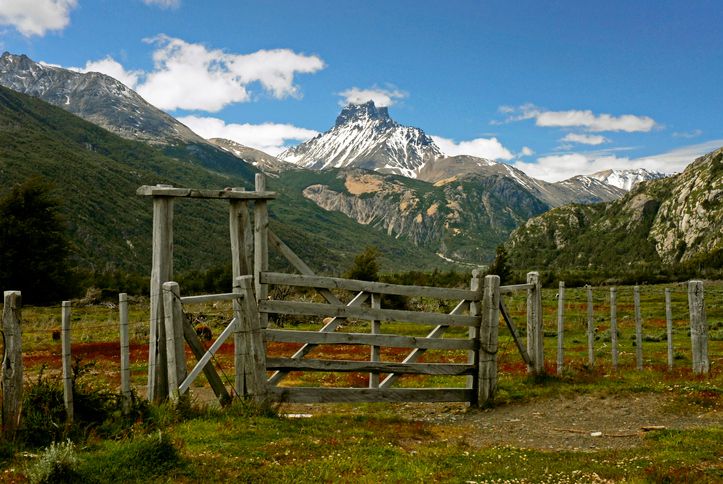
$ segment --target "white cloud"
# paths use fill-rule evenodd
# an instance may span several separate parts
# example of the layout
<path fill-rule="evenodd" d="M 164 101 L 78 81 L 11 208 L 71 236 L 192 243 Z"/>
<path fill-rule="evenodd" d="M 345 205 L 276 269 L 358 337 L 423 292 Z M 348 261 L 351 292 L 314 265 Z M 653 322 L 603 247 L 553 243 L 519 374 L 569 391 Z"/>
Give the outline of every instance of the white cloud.
<path fill-rule="evenodd" d="M 502 106 L 497 111 L 506 115 L 504 120 L 493 122 L 493 124 L 499 124 L 530 119 L 535 119 L 536 126 L 545 127 L 558 127 L 563 128 L 578 127 L 593 132 L 614 131 L 637 132 L 648 132 L 658 125 L 651 117 L 628 114 L 617 116 L 605 113 L 595 114 L 590 110 L 546 111 L 532 104 L 526 104 L 518 107 Z"/>
<path fill-rule="evenodd" d="M 118 62 L 109 56 L 105 58 L 97 61 L 88 61 L 84 68 L 70 68 L 71 70 L 75 70 L 81 72 L 99 72 L 110 76 L 116 79 L 132 89 L 136 88 L 143 73 L 141 70 L 132 71 L 128 71 Z"/>
<path fill-rule="evenodd" d="M 158 6 L 162 8 L 177 8 L 180 6 L 181 0 L 143 0 L 144 3 L 148 5 L 153 5 Z"/>
<path fill-rule="evenodd" d="M 230 54 L 218 49 L 209 49 L 201 44 L 188 43 L 182 40 L 162 35 L 146 41 L 156 46 L 153 54 L 154 70 L 149 72 L 127 70 L 110 56 L 97 61 L 89 61 L 81 71 L 95 70 L 113 76 L 138 91 L 140 95 L 158 108 L 171 111 L 176 109 L 197 110 L 215 112 L 233 103 L 250 101 L 252 95 L 248 86 L 258 83 L 265 92 L 278 99 L 300 95 L 299 88 L 294 83 L 295 75 L 301 73 L 313 73 L 326 67 L 320 57 L 298 54 L 288 49 L 262 50 L 249 54 Z"/>
<path fill-rule="evenodd" d="M 608 153 L 572 153 L 539 157 L 536 162 L 529 162 L 517 161 L 512 165 L 533 177 L 552 182 L 559 181 L 581 174 L 589 174 L 608 169 L 623 169 L 644 168 L 651 171 L 657 171 L 665 173 L 673 173 L 682 171 L 688 164 L 698 157 L 723 146 L 723 139 L 718 139 L 699 144 L 678 148 L 661 154 L 637 158 L 621 157 Z"/>
<path fill-rule="evenodd" d="M 454 140 L 437 136 L 431 136 L 435 143 L 438 145 L 442 152 L 449 156 L 464 155 L 470 155 L 493 160 L 501 159 L 506 160 L 512 159 L 515 156 L 495 138 L 478 138 L 470 140 L 457 142 Z"/>
<path fill-rule="evenodd" d="M 676 138 L 682 138 L 689 139 L 701 136 L 703 133 L 703 131 L 699 129 L 694 129 L 694 130 L 686 132 L 674 132 L 673 131 L 672 136 Z"/>
<path fill-rule="evenodd" d="M 354 104 L 363 104 L 371 100 L 378 107 L 387 107 L 392 105 L 398 100 L 407 97 L 407 93 L 397 89 L 389 89 L 375 88 L 365 89 L 353 87 L 338 94 L 344 98 L 340 103 L 341 105 Z"/>
<path fill-rule="evenodd" d="M 317 131 L 302 128 L 287 124 L 266 123 L 257 125 L 251 124 L 227 124 L 221 119 L 210 117 L 186 116 L 177 119 L 204 138 L 226 138 L 250 147 L 255 148 L 275 156 L 296 143 L 289 143 L 289 141 L 301 142 L 318 135 Z"/>
<path fill-rule="evenodd" d="M 249 54 L 230 54 L 218 49 L 209 49 L 201 44 L 192 44 L 179 39 L 162 35 L 148 41 L 158 46 L 153 55 L 156 70 L 147 74 L 142 84 L 138 88 L 139 93 L 150 102 L 160 108 L 168 110 L 183 109 L 215 112 L 229 104 L 251 100 L 247 85 L 257 82 L 274 97 L 279 99 L 299 95 L 298 87 L 293 83 L 296 73 L 312 73 L 324 68 L 324 63 L 319 57 L 298 54 L 288 49 L 262 50 Z"/>
<path fill-rule="evenodd" d="M 43 36 L 47 31 L 60 30 L 64 29 L 70 22 L 70 11 L 77 6 L 77 0 L 1 0 L 0 5 L 0 24 L 13 26 L 24 36 L 29 37 L 34 35 Z"/>
<path fill-rule="evenodd" d="M 530 156 L 534 154 L 536 152 L 530 148 L 526 146 L 524 146 L 519 154 L 519 156 Z"/>
<path fill-rule="evenodd" d="M 559 141 L 565 142 L 576 143 L 591 145 L 599 145 L 609 141 L 608 139 L 603 136 L 599 135 L 591 135 L 583 134 L 569 133 Z"/>

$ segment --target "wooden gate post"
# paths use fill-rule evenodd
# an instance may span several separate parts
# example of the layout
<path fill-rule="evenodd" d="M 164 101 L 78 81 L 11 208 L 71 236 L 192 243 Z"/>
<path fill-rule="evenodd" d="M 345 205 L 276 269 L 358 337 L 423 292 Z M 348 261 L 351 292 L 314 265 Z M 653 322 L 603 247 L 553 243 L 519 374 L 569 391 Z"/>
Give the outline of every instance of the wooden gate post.
<path fill-rule="evenodd" d="M 537 374 L 541 374 L 545 373 L 544 360 L 543 322 L 542 315 L 542 301 L 541 286 L 538 272 L 529 272 L 527 275 L 527 283 L 534 286 L 528 290 L 527 299 L 527 350 L 533 365 L 528 366 L 528 371 Z"/>
<path fill-rule="evenodd" d="M 131 403 L 130 372 L 130 351 L 128 319 L 128 302 L 127 293 L 119 293 L 119 305 L 120 347 L 121 389 L 122 409 L 123 415 L 129 415 Z"/>
<path fill-rule="evenodd" d="M 488 404 L 493 400 L 495 394 L 497 382 L 497 361 L 500 294 L 500 278 L 496 275 L 487 275 L 484 280 L 479 343 L 480 343 L 478 369 L 478 392 L 477 401 L 480 406 Z"/>
<path fill-rule="evenodd" d="M 250 398 L 257 402 L 263 402 L 267 396 L 266 355 L 258 308 L 254 294 L 254 284 L 252 276 L 243 276 L 236 279 L 233 290 L 242 296 L 241 311 L 237 313 L 237 319 L 240 315 L 239 325 L 243 343 L 242 362 L 242 368 L 236 368 L 237 373 L 242 373 L 242 391 L 237 394 L 246 398 Z"/>
<path fill-rule="evenodd" d="M 481 317 L 482 306 L 481 302 L 483 294 L 483 283 L 479 269 L 473 269 L 470 284 L 470 290 L 478 293 L 480 301 L 470 301 L 469 312 L 470 316 Z M 466 379 L 466 387 L 478 391 L 478 387 L 479 380 L 476 375 L 468 375 Z M 478 341 L 480 337 L 480 330 L 479 326 L 472 326 L 468 328 L 468 336 L 470 340 Z M 468 351 L 468 363 L 473 364 L 479 364 L 479 348 Z"/>
<path fill-rule="evenodd" d="M 180 298 L 180 291 L 178 283 L 174 282 L 165 282 L 162 287 L 163 291 L 164 321 L 166 340 L 166 352 L 168 383 L 168 396 L 172 402 L 177 403 L 182 396 L 179 392 L 179 385 L 186 378 L 187 372 L 183 333 L 183 317 L 182 304 Z"/>
<path fill-rule="evenodd" d="M 72 423 L 74 415 L 73 390 L 71 359 L 71 333 L 70 329 L 71 319 L 71 301 L 62 301 L 61 306 L 62 310 L 61 329 L 62 368 L 63 376 L 64 402 L 66 413 L 66 418 L 68 423 Z"/>
<path fill-rule="evenodd" d="M 4 291 L 4 303 L 2 319 L 2 328 L 4 336 L 4 352 L 2 364 L 2 435 L 4 440 L 13 441 L 20 423 L 23 383 L 22 349 L 20 324 L 21 320 L 21 291 Z"/>
<path fill-rule="evenodd" d="M 168 394 L 168 387 L 166 339 L 165 330 L 164 305 L 162 295 L 162 285 L 173 278 L 173 198 L 168 196 L 153 196 L 153 228 L 152 269 L 150 285 L 150 325 L 147 399 L 159 403 L 165 399 Z M 172 185 L 156 185 L 162 188 L 170 188 Z"/>
<path fill-rule="evenodd" d="M 693 280 L 688 282 L 688 295 L 690 318 L 690 328 L 693 360 L 692 365 L 693 372 L 696 374 L 707 374 L 709 371 L 708 346 L 707 322 L 705 310 L 703 281 L 697 280 Z"/>
<path fill-rule="evenodd" d="M 268 271 L 268 238 L 269 230 L 268 205 L 266 200 L 260 199 L 255 201 L 254 208 L 254 277 L 256 297 L 257 301 L 266 301 L 268 294 L 268 286 L 260 282 L 260 273 Z M 255 179 L 255 190 L 258 192 L 266 192 L 266 179 L 264 174 L 257 173 Z M 262 313 L 259 319 L 262 328 L 266 329 L 268 320 L 268 314 Z"/>

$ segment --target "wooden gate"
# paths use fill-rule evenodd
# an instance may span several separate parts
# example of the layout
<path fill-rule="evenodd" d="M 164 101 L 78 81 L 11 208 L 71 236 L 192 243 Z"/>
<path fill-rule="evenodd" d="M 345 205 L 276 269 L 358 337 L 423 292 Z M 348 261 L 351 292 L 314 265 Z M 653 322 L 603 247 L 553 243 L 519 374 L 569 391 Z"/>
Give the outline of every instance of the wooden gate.
<path fill-rule="evenodd" d="M 238 396 L 296 402 L 387 401 L 461 401 L 482 404 L 492 399 L 496 390 L 499 313 L 504 316 L 523 357 L 533 371 L 542 368 L 542 333 L 539 283 L 528 278 L 528 284 L 500 287 L 498 276 L 486 276 L 483 281 L 475 271 L 469 289 L 409 286 L 318 276 L 270 229 L 267 202 L 276 196 L 266 190 L 265 176 L 257 173 L 254 193 L 241 189 L 201 190 L 160 186 L 139 188 L 137 194 L 153 197 L 154 218 L 148 398 L 157 401 L 167 398 L 179 399 L 199 372 L 204 371 L 219 399 L 225 403 L 230 397 L 209 363 L 214 351 L 203 352 L 183 315 L 181 304 L 214 297 L 181 298 L 178 285 L 172 281 L 173 233 L 173 199 L 178 198 L 228 199 L 230 203 L 229 216 L 234 293 L 214 296 L 234 300 L 234 318 L 211 349 L 217 348 L 233 332 L 235 347 L 235 390 Z M 369 372 L 369 388 L 346 388 L 296 387 L 280 385 L 290 371 Z M 499 294 L 524 289 L 528 290 L 528 350 L 524 351 Z M 382 308 L 383 295 L 431 298 L 459 301 L 449 314 Z M 326 344 L 368 345 L 370 349 L 368 361 L 330 360 L 305 358 L 315 347 Z M 319 331 L 293 331 L 268 328 L 268 315 L 273 313 L 331 318 Z M 406 388 L 394 386 L 403 374 L 450 376 L 467 375 L 466 386 L 454 388 Z M 316 289 L 326 303 L 273 300 L 268 298 L 270 284 Z M 381 333 L 382 323 L 396 321 L 435 326 L 424 337 Z M 467 351 L 467 363 L 430 363 L 419 361 L 428 350 Z M 265 341 L 299 343 L 302 347 L 290 357 L 267 359 Z M 269 272 L 269 247 L 273 248 L 301 274 Z M 348 319 L 371 321 L 371 333 L 343 333 L 336 330 Z M 386 347 L 409 348 L 409 352 L 402 362 L 380 361 L 381 349 Z M 189 374 L 185 365 L 184 338 L 199 361 Z M 445 331 L 455 327 L 468 328 L 466 337 L 444 338 Z M 354 294 L 347 302 L 342 302 L 339 295 L 344 292 Z M 253 202 L 253 226 L 249 212 L 249 202 Z M 267 379 L 267 371 L 274 371 Z"/>
<path fill-rule="evenodd" d="M 302 347 L 290 358 L 266 358 L 266 369 L 276 371 L 269 379 L 268 396 L 275 400 L 304 403 L 327 402 L 413 401 L 420 402 L 484 402 L 492 398 L 496 384 L 496 358 L 499 294 L 499 277 L 487 276 L 482 286 L 477 273 L 473 276 L 471 290 L 399 285 L 329 277 L 261 272 L 260 285 L 285 285 L 319 290 L 325 295 L 326 303 L 268 300 L 259 301 L 259 312 L 332 318 L 318 332 L 277 329 L 266 329 L 262 332 L 267 342 L 302 343 Z M 370 372 L 368 388 L 291 387 L 278 385 L 290 371 Z M 420 297 L 460 301 L 449 314 L 381 308 L 382 295 Z M 462 388 L 398 388 L 393 386 L 400 376 L 405 374 L 457 376 L 468 375 L 468 385 Z M 325 344 L 370 346 L 370 361 L 318 359 L 305 358 L 316 346 Z M 396 321 L 435 326 L 425 337 L 381 333 L 382 322 Z M 419 363 L 421 356 L 429 349 L 442 350 L 466 350 L 469 355 L 467 363 Z M 342 322 L 351 318 L 371 322 L 371 333 L 335 332 Z M 381 347 L 409 348 L 411 353 L 401 362 L 380 361 Z M 469 336 L 465 338 L 442 338 L 449 327 L 467 327 Z M 345 304 L 331 290 L 350 291 L 354 296 Z M 381 382 L 379 374 L 387 375 Z"/>

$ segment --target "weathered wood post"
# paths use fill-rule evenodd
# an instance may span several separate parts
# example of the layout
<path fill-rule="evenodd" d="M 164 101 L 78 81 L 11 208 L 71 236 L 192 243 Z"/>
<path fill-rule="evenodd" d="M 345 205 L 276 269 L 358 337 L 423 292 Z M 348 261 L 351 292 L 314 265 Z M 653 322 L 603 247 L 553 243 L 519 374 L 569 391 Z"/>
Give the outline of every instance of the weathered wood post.
<path fill-rule="evenodd" d="M 122 402 L 122 411 L 124 415 L 129 415 L 131 403 L 130 372 L 130 347 L 129 338 L 128 315 L 128 299 L 126 293 L 119 293 L 119 301 L 120 339 L 121 396 Z"/>
<path fill-rule="evenodd" d="M 667 345 L 667 352 L 668 366 L 669 370 L 673 369 L 674 358 L 673 349 L 673 331 L 672 316 L 671 293 L 670 288 L 665 288 L 666 321 Z"/>
<path fill-rule="evenodd" d="M 232 286 L 234 286 L 237 278 L 243 275 L 253 274 L 253 263 L 251 259 L 253 240 L 253 230 L 250 225 L 250 219 L 248 211 L 248 204 L 247 200 L 230 199 L 229 214 L 229 223 L 232 259 Z M 234 365 L 235 371 L 234 387 L 238 395 L 242 395 L 243 385 L 243 372 L 237 371 L 243 367 L 243 335 L 241 331 L 241 306 L 239 300 L 233 300 L 233 307 L 236 318 L 236 325 L 234 333 Z M 241 188 L 234 188 L 234 191 L 245 191 Z"/>
<path fill-rule="evenodd" d="M 63 374 L 64 404 L 66 412 L 67 422 L 72 423 L 74 415 L 73 390 L 71 359 L 71 332 L 70 328 L 71 320 L 71 301 L 62 301 L 61 306 L 62 310 L 61 329 L 62 370 Z"/>
<path fill-rule="evenodd" d="M 470 284 L 470 290 L 478 293 L 479 297 L 479 301 L 470 301 L 469 312 L 470 316 L 481 317 L 482 306 L 481 302 L 483 295 L 483 286 L 480 271 L 477 269 L 473 269 Z M 480 349 L 468 350 L 468 364 L 479 364 L 480 359 L 479 354 Z M 479 326 L 471 326 L 468 330 L 468 336 L 471 341 L 479 341 L 480 335 L 480 330 Z M 477 375 L 467 375 L 467 388 L 478 390 L 478 385 L 479 381 Z"/>
<path fill-rule="evenodd" d="M 642 322 L 640 302 L 640 294 L 639 287 L 637 284 L 634 288 L 634 308 L 635 314 L 636 340 L 636 370 L 643 370 L 642 334 Z"/>
<path fill-rule="evenodd" d="M 564 363 L 564 315 L 565 293 L 565 285 L 564 281 L 559 281 L 558 298 L 557 330 L 557 374 L 562 375 Z"/>
<path fill-rule="evenodd" d="M 693 360 L 692 362 L 693 372 L 696 374 L 707 374 L 709 371 L 708 346 L 707 322 L 705 310 L 703 281 L 697 280 L 693 280 L 688 282 L 688 295 L 690 318 L 690 328 Z"/>
<path fill-rule="evenodd" d="M 591 285 L 586 285 L 587 295 L 587 331 L 588 353 L 588 364 L 592 367 L 595 361 L 594 348 L 594 340 L 595 332 L 593 312 L 593 295 Z"/>
<path fill-rule="evenodd" d="M 236 369 L 237 373 L 242 373 L 242 388 L 238 394 L 246 398 L 250 398 L 257 402 L 263 402 L 267 396 L 266 361 L 265 349 L 257 304 L 253 293 L 254 285 L 252 276 L 243 276 L 236 279 L 233 290 L 241 296 L 241 311 L 237 314 L 241 327 L 243 347 L 242 369 Z"/>
<path fill-rule="evenodd" d="M 254 207 L 254 278 L 257 301 L 266 300 L 268 295 L 268 285 L 260 283 L 260 273 L 268 271 L 268 231 L 269 225 L 267 200 L 263 199 L 256 199 Z M 266 192 L 266 178 L 264 174 L 257 173 L 255 179 L 255 190 L 258 192 Z M 259 320 L 262 328 L 266 329 L 268 321 L 268 314 L 262 313 Z"/>
<path fill-rule="evenodd" d="M 376 345 L 371 345 L 370 362 L 380 362 L 380 346 Z M 372 293 L 371 298 L 370 305 L 372 309 L 381 309 L 381 295 L 376 293 Z M 379 372 L 371 372 L 369 378 L 369 388 L 379 388 Z M 378 320 L 371 320 L 371 334 L 381 334 L 381 322 Z"/>
<path fill-rule="evenodd" d="M 162 286 L 163 293 L 164 321 L 166 340 L 166 353 L 169 399 L 176 404 L 182 396 L 179 392 L 179 385 L 185 378 L 187 374 L 183 333 L 183 313 L 179 285 L 175 282 L 165 282 Z"/>
<path fill-rule="evenodd" d="M 542 306 L 542 294 L 541 285 L 538 272 L 529 272 L 527 275 L 527 283 L 534 286 L 528 290 L 527 297 L 527 350 L 533 365 L 528 367 L 528 371 L 537 374 L 541 374 L 545 372 L 544 361 L 544 352 Z"/>
<path fill-rule="evenodd" d="M 617 306 L 616 308 L 617 291 L 615 287 L 611 287 L 610 290 L 610 333 L 611 343 L 612 365 L 613 369 L 617 371 L 618 365 L 618 357 L 617 334 Z"/>
<path fill-rule="evenodd" d="M 147 398 L 151 401 L 158 403 L 164 400 L 168 394 L 168 387 L 166 339 L 165 330 L 164 305 L 162 295 L 162 284 L 172 280 L 173 274 L 173 198 L 169 196 L 163 196 L 153 195 L 153 228 L 152 269 L 150 285 L 150 316 L 148 377 Z M 171 188 L 171 185 L 156 185 L 160 188 Z"/>
<path fill-rule="evenodd" d="M 480 342 L 478 376 L 478 396 L 477 401 L 480 406 L 490 403 L 494 399 L 497 382 L 497 359 L 499 323 L 500 279 L 498 275 L 487 275 L 484 280 L 480 330 Z"/>
<path fill-rule="evenodd" d="M 22 347 L 20 324 L 21 320 L 21 291 L 5 291 L 2 321 L 2 327 L 4 338 L 4 352 L 2 364 L 2 435 L 4 440 L 13 441 L 20 424 L 23 382 Z"/>

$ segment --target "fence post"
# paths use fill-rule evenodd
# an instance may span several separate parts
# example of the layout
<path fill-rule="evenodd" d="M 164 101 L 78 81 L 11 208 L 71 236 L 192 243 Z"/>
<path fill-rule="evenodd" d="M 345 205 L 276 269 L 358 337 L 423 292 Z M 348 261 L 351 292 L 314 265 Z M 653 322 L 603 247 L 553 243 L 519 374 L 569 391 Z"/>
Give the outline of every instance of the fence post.
<path fill-rule="evenodd" d="M 616 301 L 617 291 L 615 287 L 611 287 L 610 290 L 610 334 L 611 342 L 612 364 L 613 369 L 617 371 L 618 365 L 618 358 L 617 335 L 617 312 Z"/>
<path fill-rule="evenodd" d="M 565 293 L 565 285 L 564 281 L 559 281 L 558 302 L 557 327 L 557 374 L 562 375 L 564 363 L 564 315 Z"/>
<path fill-rule="evenodd" d="M 68 423 L 72 423 L 74 415 L 73 392 L 73 388 L 71 360 L 71 334 L 70 330 L 71 318 L 71 301 L 62 301 L 61 339 L 62 359 L 63 382 L 64 394 L 64 404 Z"/>
<path fill-rule="evenodd" d="M 162 284 L 164 312 L 164 322 L 166 338 L 166 353 L 168 384 L 168 396 L 173 403 L 177 403 L 182 396 L 179 392 L 179 385 L 185 378 L 187 374 L 183 333 L 183 316 L 179 285 L 175 282 L 166 282 Z"/>
<path fill-rule="evenodd" d="M 636 340 L 636 370 L 643 370 L 642 334 L 642 323 L 640 303 L 640 296 L 639 287 L 637 284 L 634 288 L 634 308 L 635 314 Z"/>
<path fill-rule="evenodd" d="M 254 287 L 253 276 L 241 276 L 236 279 L 233 290 L 242 296 L 240 322 L 243 340 L 242 369 L 236 368 L 237 372 L 242 371 L 244 390 L 238 394 L 247 397 L 251 397 L 254 401 L 261 402 L 265 400 L 267 392 L 266 361 L 265 349 L 257 304 L 253 291 Z"/>
<path fill-rule="evenodd" d="M 665 288 L 666 319 L 667 344 L 667 348 L 668 366 L 669 370 L 673 370 L 673 336 L 672 332 L 673 328 L 672 321 L 671 293 L 670 288 Z"/>
<path fill-rule="evenodd" d="M 481 314 L 481 303 L 483 286 L 479 269 L 473 269 L 470 284 L 470 290 L 479 293 L 480 301 L 470 301 L 469 315 L 479 317 Z M 468 375 L 466 387 L 475 390 L 475 398 L 477 397 L 478 383 L 478 379 L 476 375 Z M 468 364 L 479 364 L 479 348 L 476 349 L 468 351 Z M 468 330 L 468 336 L 470 340 L 478 341 L 480 337 L 480 331 L 479 326 L 471 326 Z"/>
<path fill-rule="evenodd" d="M 128 415 L 130 411 L 131 400 L 130 379 L 129 331 L 128 324 L 128 299 L 126 293 L 119 293 L 119 306 L 120 332 L 120 356 L 121 378 L 121 387 L 122 409 L 124 415 Z"/>
<path fill-rule="evenodd" d="M 168 394 L 167 356 L 165 331 L 164 304 L 162 294 L 162 284 L 171 280 L 173 276 L 173 197 L 153 196 L 153 233 L 152 256 L 152 269 L 150 285 L 150 317 L 148 379 L 147 396 L 148 400 L 159 403 L 165 399 Z M 167 189 L 173 185 L 156 185 Z"/>
<path fill-rule="evenodd" d="M 595 330 L 593 312 L 593 295 L 591 285 L 586 285 L 587 293 L 587 329 L 588 351 L 588 364 L 592 367 L 595 361 L 594 348 L 594 336 Z"/>
<path fill-rule="evenodd" d="M 527 275 L 527 283 L 533 285 L 532 289 L 528 289 L 527 300 L 527 350 L 533 365 L 527 370 L 536 374 L 541 374 L 545 372 L 544 361 L 544 351 L 542 309 L 542 301 L 541 286 L 538 272 L 529 272 Z"/>
<path fill-rule="evenodd" d="M 478 392 L 477 401 L 480 406 L 490 403 L 494 399 L 497 382 L 497 359 L 499 323 L 500 279 L 498 275 L 486 275 L 484 281 L 479 342 L 480 344 L 478 374 Z"/>
<path fill-rule="evenodd" d="M 14 440 L 20 422 L 23 385 L 22 349 L 20 323 L 21 319 L 21 291 L 5 291 L 2 321 L 2 328 L 4 336 L 4 352 L 2 364 L 2 434 L 5 440 Z"/>
<path fill-rule="evenodd" d="M 381 295 L 377 293 L 372 293 L 371 298 L 370 305 L 372 309 L 381 309 Z M 380 346 L 373 345 L 371 346 L 370 361 L 373 362 L 380 362 Z M 369 388 L 379 388 L 379 372 L 371 372 L 369 378 Z M 381 320 L 371 320 L 371 334 L 381 334 Z"/>
<path fill-rule="evenodd" d="M 693 362 L 693 372 L 696 374 L 707 374 L 709 371 L 707 323 L 705 310 L 703 281 L 697 280 L 693 280 L 688 282 L 688 296 L 690 316 L 690 326 Z"/>
<path fill-rule="evenodd" d="M 266 300 L 268 295 L 268 285 L 260 283 L 260 273 L 268 271 L 268 229 L 269 225 L 267 200 L 256 200 L 254 206 L 254 276 L 256 295 L 257 301 Z M 264 174 L 257 173 L 255 177 L 255 191 L 262 192 L 266 191 L 266 178 Z M 267 326 L 268 320 L 268 315 L 265 313 L 259 315 L 259 323 L 264 330 Z"/>

